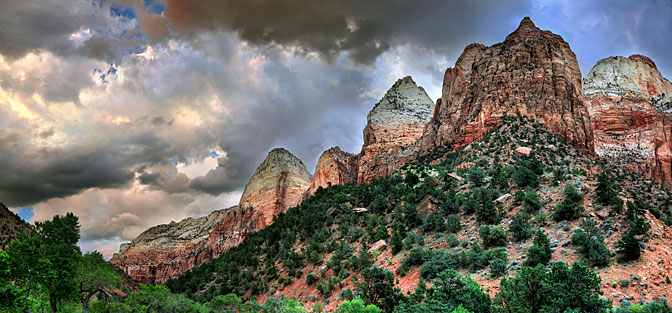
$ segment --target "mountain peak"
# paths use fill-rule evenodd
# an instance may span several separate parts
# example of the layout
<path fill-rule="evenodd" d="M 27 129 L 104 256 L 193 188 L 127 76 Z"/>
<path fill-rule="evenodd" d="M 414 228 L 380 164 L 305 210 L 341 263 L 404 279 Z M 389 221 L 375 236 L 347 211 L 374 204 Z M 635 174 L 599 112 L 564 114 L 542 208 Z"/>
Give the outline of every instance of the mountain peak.
<path fill-rule="evenodd" d="M 634 54 L 628 57 L 628 58 L 632 60 L 638 60 L 646 63 L 652 67 L 657 70 L 657 68 L 654 62 L 649 58 L 643 55 L 638 54 Z"/>
<path fill-rule="evenodd" d="M 506 37 L 506 40 L 519 39 L 528 39 L 542 32 L 542 30 L 536 26 L 532 20 L 528 17 L 524 17 L 521 21 L 517 29 Z"/>
<path fill-rule="evenodd" d="M 423 123 L 428 121 L 431 116 L 434 104 L 423 88 L 417 85 L 410 75 L 396 81 L 369 113 L 367 117 L 368 125 L 376 125 L 405 124 L 409 122 Z"/>

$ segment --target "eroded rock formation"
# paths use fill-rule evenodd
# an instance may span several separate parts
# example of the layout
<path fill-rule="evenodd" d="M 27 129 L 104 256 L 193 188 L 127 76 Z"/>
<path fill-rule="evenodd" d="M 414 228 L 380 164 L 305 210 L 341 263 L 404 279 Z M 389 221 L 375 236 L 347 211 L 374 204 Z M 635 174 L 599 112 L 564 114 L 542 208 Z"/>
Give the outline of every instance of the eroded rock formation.
<path fill-rule="evenodd" d="M 458 147 L 482 138 L 487 132 L 498 125 L 501 117 L 505 115 L 514 116 L 518 114 L 532 118 L 543 124 L 571 144 L 588 153 L 593 153 L 593 136 L 588 113 L 582 100 L 581 73 L 575 56 L 568 44 L 558 35 L 537 28 L 527 16 L 521 22 L 517 30 L 507 36 L 504 42 L 489 47 L 479 44 L 468 45 L 458 59 L 454 68 L 447 69 L 444 79 L 441 101 L 437 103 L 435 123 L 428 124 L 424 137 L 419 146 L 426 151 L 443 143 L 452 142 Z"/>
<path fill-rule="evenodd" d="M 318 160 L 308 191 L 308 195 L 312 195 L 320 187 L 326 188 L 331 185 L 342 185 L 348 183 L 353 183 L 357 182 L 358 165 L 357 162 L 357 155 L 342 151 L 339 147 L 333 147 L 325 151 L 324 151 Z"/>
<path fill-rule="evenodd" d="M 262 214 L 264 217 L 266 225 L 270 224 L 274 216 L 298 204 L 302 201 L 304 193 L 308 190 L 312 177 L 301 160 L 297 158 L 287 150 L 281 148 L 277 148 L 270 151 L 267 157 L 258 167 L 246 186 L 242 195 L 239 206 L 247 208 L 251 207 Z"/>
<path fill-rule="evenodd" d="M 275 215 L 299 204 L 308 188 L 311 177 L 302 162 L 285 149 L 273 149 L 257 169 L 246 186 L 239 205 L 226 210 L 215 211 L 206 217 L 185 219 L 179 222 L 155 226 L 142 233 L 130 243 L 121 245 L 119 252 L 109 261 L 138 282 L 154 284 L 161 283 L 199 265 L 209 262 L 225 251 L 237 245 L 255 232 L 271 224 Z"/>
<path fill-rule="evenodd" d="M 595 150 L 598 155 L 607 157 L 670 188 L 672 183 L 672 119 L 669 114 L 672 110 L 672 84 L 660 74 L 652 60 L 640 55 L 633 55 L 628 58 L 622 57 L 611 57 L 600 60 L 591 70 L 583 81 L 583 90 L 586 104 L 590 114 L 595 136 Z"/>
<path fill-rule="evenodd" d="M 374 177 L 386 176 L 403 165 L 406 159 L 415 154 L 415 149 L 403 149 L 415 143 L 422 135 L 425 125 L 430 121 L 433 114 L 434 103 L 428 96 L 423 88 L 418 86 L 410 76 L 397 81 L 367 115 L 367 124 L 363 132 L 364 142 L 359 158 L 358 167 L 358 183 L 370 182 Z"/>

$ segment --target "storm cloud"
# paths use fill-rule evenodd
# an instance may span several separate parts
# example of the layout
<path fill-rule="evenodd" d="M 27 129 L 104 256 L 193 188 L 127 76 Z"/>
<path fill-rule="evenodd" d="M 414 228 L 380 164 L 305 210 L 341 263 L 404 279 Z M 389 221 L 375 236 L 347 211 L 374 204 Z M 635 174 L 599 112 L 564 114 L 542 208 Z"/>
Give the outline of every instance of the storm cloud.
<path fill-rule="evenodd" d="M 645 54 L 654 60 L 665 77 L 671 78 L 672 64 L 668 51 L 672 50 L 672 1 L 483 1 L 315 0 L 311 1 L 189 0 L 39 1 L 1 1 L 0 6 L 0 127 L 0 178 L 0 200 L 13 207 L 32 206 L 35 211 L 34 222 L 71 211 L 81 217 L 83 248 L 103 250 L 108 257 L 121 241 L 128 241 L 148 227 L 192 216 L 201 216 L 236 204 L 248 179 L 272 147 L 284 147 L 302 159 L 311 172 L 321 152 L 336 145 L 349 152 L 359 152 L 367 113 L 396 79 L 410 75 L 434 97 L 439 97 L 444 69 L 453 65 L 465 46 L 475 41 L 489 45 L 502 41 L 528 15 L 539 27 L 562 35 L 576 53 L 584 75 L 598 59 L 614 55 Z"/>

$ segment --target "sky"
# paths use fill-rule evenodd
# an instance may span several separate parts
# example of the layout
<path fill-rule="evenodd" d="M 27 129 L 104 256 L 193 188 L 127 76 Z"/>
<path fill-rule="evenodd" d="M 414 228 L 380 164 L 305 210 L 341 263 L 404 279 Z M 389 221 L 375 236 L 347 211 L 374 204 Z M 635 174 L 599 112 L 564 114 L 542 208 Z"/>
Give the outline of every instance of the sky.
<path fill-rule="evenodd" d="M 359 152 L 368 111 L 397 79 L 410 75 L 435 99 L 440 96 L 443 72 L 456 61 L 466 45 L 477 42 L 489 45 L 502 41 L 528 15 L 538 27 L 562 35 L 576 54 L 584 76 L 599 59 L 616 55 L 644 54 L 654 60 L 664 77 L 672 78 L 672 0 L 646 1 L 569 1 L 533 0 L 524 1 L 354 0 L 92 0 L 0 0 L 0 152 L 0 200 L 30 222 L 50 219 L 55 215 L 73 211 L 80 219 L 83 251 L 97 250 L 110 257 L 122 242 L 130 241 L 148 227 L 235 206 L 247 181 L 271 148 L 284 147 L 303 160 L 311 173 L 321 152 L 336 145 L 349 152 Z"/>

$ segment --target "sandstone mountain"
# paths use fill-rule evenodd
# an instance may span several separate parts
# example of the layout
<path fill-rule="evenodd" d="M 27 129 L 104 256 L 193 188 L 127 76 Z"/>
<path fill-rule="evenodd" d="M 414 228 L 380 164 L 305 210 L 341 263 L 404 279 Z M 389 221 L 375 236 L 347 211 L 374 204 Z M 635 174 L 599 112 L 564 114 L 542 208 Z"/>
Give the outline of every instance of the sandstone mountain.
<path fill-rule="evenodd" d="M 433 147 L 451 141 L 456 148 L 479 139 L 494 127 L 500 124 L 501 117 L 520 115 L 529 117 L 541 123 L 560 136 L 570 144 L 588 153 L 593 152 L 593 136 L 588 113 L 582 100 L 581 73 L 575 56 L 568 44 L 559 35 L 538 29 L 528 17 L 521 21 L 517 30 L 507 36 L 504 42 L 489 47 L 479 44 L 474 44 L 467 46 L 453 68 L 446 69 L 441 98 L 437 103 L 435 123 L 429 125 L 421 145 L 424 151 L 430 151 Z"/>
<path fill-rule="evenodd" d="M 398 80 L 368 114 L 367 119 L 367 124 L 363 132 L 364 142 L 359 158 L 358 167 L 358 183 L 370 182 L 374 177 L 386 176 L 403 165 L 403 159 L 416 153 L 413 149 L 403 149 L 413 144 L 419 139 L 426 124 L 431 120 L 434 104 L 423 88 L 417 85 L 410 76 Z"/>
<path fill-rule="evenodd" d="M 20 218 L 19 216 L 12 212 L 2 203 L 0 203 L 0 251 L 11 241 L 18 237 L 19 233 L 24 232 L 31 232 L 32 230 L 31 226 Z"/>
<path fill-rule="evenodd" d="M 211 261 L 225 251 L 237 245 L 255 232 L 271 224 L 275 215 L 298 204 L 307 190 L 311 177 L 302 162 L 285 149 L 273 149 L 259 166 L 247 185 L 241 198 L 240 205 L 224 210 L 214 211 L 206 217 L 185 219 L 179 222 L 155 226 L 142 233 L 130 243 L 122 244 L 118 253 L 109 261 L 138 282 L 154 284 L 162 283 L 192 268 Z"/>
<path fill-rule="evenodd" d="M 615 162 L 653 179 L 669 188 L 672 187 L 672 118 L 669 114 L 672 110 L 672 83 L 661 76 L 653 61 L 641 55 L 633 55 L 628 58 L 620 57 L 612 57 L 600 60 L 591 70 L 583 81 L 583 90 L 595 135 L 595 150 L 598 155 L 609 158 Z"/>
<path fill-rule="evenodd" d="M 338 146 L 324 151 L 318 160 L 308 191 L 308 196 L 314 194 L 319 187 L 325 188 L 331 185 L 343 185 L 349 183 L 356 183 L 358 171 L 357 160 L 357 155 L 342 151 Z"/>
<path fill-rule="evenodd" d="M 262 214 L 265 222 L 267 225 L 271 223 L 274 216 L 300 203 L 303 198 L 303 194 L 308 189 L 312 177 L 301 160 L 297 158 L 287 150 L 281 148 L 277 148 L 270 151 L 267 157 L 258 167 L 246 186 L 242 195 L 239 206 L 247 208 L 251 207 Z"/>

